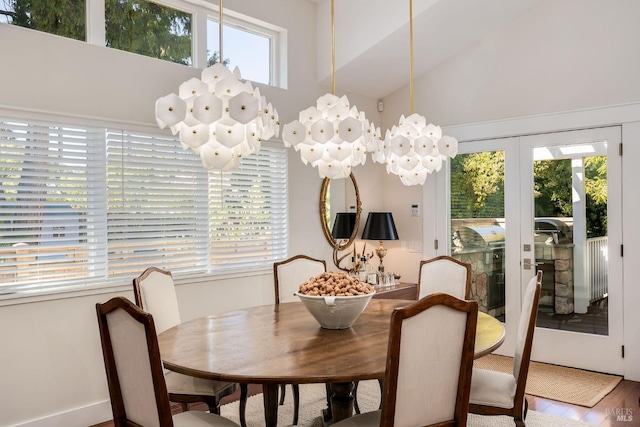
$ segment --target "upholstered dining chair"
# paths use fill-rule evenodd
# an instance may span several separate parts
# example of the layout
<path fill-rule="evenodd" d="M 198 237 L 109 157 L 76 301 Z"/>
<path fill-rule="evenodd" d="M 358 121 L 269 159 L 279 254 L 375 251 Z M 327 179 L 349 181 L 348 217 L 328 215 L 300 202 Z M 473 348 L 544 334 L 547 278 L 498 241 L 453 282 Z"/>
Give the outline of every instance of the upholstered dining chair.
<path fill-rule="evenodd" d="M 516 346 L 513 361 L 513 373 L 509 374 L 474 368 L 471 386 L 470 403 L 470 412 L 483 415 L 507 415 L 512 416 L 517 427 L 524 427 L 528 404 L 525 397 L 525 389 L 538 309 L 542 279 L 542 271 L 538 271 L 536 276 L 531 279 L 524 293 L 516 340 Z"/>
<path fill-rule="evenodd" d="M 157 333 L 161 333 L 168 329 L 181 323 L 175 288 L 171 272 L 155 267 L 149 267 L 139 276 L 133 279 L 133 286 L 136 305 L 141 309 L 153 315 Z M 212 413 L 219 414 L 219 403 L 221 398 L 236 391 L 237 385 L 233 383 L 209 380 L 194 377 L 167 370 L 165 376 L 170 401 L 181 403 L 184 411 L 188 409 L 188 403 L 202 402 L 206 403 Z"/>
<path fill-rule="evenodd" d="M 392 313 L 381 410 L 357 415 L 334 424 L 335 427 L 394 426 L 445 426 L 466 427 L 474 352 L 478 305 L 476 301 L 466 301 L 445 293 L 434 293 L 406 307 L 396 309 Z"/>
<path fill-rule="evenodd" d="M 153 316 L 143 311 L 124 297 L 116 297 L 103 304 L 96 304 L 98 323 L 115 427 L 135 426 L 156 427 L 203 427 L 207 426 L 228 427 L 238 427 L 237 424 L 219 415 L 200 411 L 187 411 L 172 415 L 163 368 L 160 356 Z"/>
<path fill-rule="evenodd" d="M 309 256 L 300 254 L 273 264 L 274 287 L 275 303 L 278 304 L 288 302 L 300 301 L 294 294 L 298 290 L 299 285 L 313 277 L 326 272 L 326 261 L 313 258 Z M 293 425 L 297 425 L 299 410 L 299 388 L 298 384 L 292 384 L 293 397 L 294 401 L 294 412 Z M 280 386 L 280 404 L 284 404 L 286 388 L 284 384 Z"/>
<path fill-rule="evenodd" d="M 421 261 L 419 269 L 418 292 L 418 300 L 431 293 L 442 292 L 447 293 L 461 299 L 470 299 L 471 277 L 471 265 L 460 261 L 449 256 L 444 255 L 430 259 Z"/>
<path fill-rule="evenodd" d="M 310 257 L 306 255 L 296 255 L 294 256 L 273 264 L 275 303 L 293 302 L 300 300 L 293 294 L 298 291 L 298 286 L 310 278 L 326 272 L 326 261 Z"/>

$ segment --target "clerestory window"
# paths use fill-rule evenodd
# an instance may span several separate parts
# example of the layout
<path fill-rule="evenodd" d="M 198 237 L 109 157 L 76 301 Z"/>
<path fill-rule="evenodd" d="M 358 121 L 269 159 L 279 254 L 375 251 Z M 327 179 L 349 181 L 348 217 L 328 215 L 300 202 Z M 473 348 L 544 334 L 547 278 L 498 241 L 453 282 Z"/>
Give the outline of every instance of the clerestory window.
<path fill-rule="evenodd" d="M 40 31 L 64 37 L 86 41 L 86 5 L 85 0 L 72 0 L 53 2 L 49 0 L 0 0 L 0 22 Z"/>
<path fill-rule="evenodd" d="M 70 0 L 53 2 L 49 0 L 0 0 L 0 23 L 15 25 L 138 54 L 202 69 L 219 60 L 220 51 L 218 23 L 218 11 L 209 6 L 185 0 Z M 224 62 L 231 70 L 238 66 L 244 79 L 273 86 L 286 87 L 286 66 L 280 58 L 286 58 L 286 31 L 273 25 L 234 13 L 224 14 L 223 50 Z"/>

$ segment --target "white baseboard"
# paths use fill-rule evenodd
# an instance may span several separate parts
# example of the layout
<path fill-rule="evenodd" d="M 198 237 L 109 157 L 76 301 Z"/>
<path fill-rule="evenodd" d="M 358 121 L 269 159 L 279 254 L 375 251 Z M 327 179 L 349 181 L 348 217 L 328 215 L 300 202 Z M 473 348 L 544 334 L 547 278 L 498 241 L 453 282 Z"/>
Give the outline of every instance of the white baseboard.
<path fill-rule="evenodd" d="M 19 424 L 17 424 L 13 427 L 86 427 L 105 422 L 111 420 L 113 417 L 111 409 L 110 401 L 106 401 L 100 402 L 87 406 L 55 414 L 47 417 L 29 421 Z"/>

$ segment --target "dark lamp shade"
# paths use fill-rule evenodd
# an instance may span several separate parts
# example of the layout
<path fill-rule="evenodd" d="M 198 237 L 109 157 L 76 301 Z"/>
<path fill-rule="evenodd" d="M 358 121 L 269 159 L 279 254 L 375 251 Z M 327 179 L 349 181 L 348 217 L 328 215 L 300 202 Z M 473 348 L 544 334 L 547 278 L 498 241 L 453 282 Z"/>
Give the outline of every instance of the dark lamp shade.
<path fill-rule="evenodd" d="M 340 213 L 339 211 L 336 215 L 332 230 L 332 237 L 337 240 L 340 239 L 350 239 L 352 235 L 353 231 L 355 227 L 356 217 L 356 213 Z"/>
<path fill-rule="evenodd" d="M 362 235 L 362 239 L 367 240 L 397 240 L 399 239 L 391 212 L 369 212 L 367 220 Z"/>

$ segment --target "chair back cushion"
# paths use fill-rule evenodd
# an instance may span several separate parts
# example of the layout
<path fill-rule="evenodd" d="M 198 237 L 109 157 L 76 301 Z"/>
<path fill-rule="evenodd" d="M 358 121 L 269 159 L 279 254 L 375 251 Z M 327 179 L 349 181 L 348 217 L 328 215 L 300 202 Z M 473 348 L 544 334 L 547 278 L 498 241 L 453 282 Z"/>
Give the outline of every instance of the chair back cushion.
<path fill-rule="evenodd" d="M 383 393 L 382 426 L 408 427 L 429 425 L 454 420 L 465 426 L 468 409 L 478 304 L 474 301 L 465 301 L 446 294 L 439 293 L 431 295 L 407 307 L 395 310 L 392 317 L 385 383 Z"/>
<path fill-rule="evenodd" d="M 138 278 L 134 279 L 134 290 L 136 294 L 136 302 L 139 307 L 153 316 L 157 332 L 160 333 L 168 329 L 181 323 L 181 321 L 175 288 L 171 273 L 154 267 L 146 269 Z"/>
<path fill-rule="evenodd" d="M 163 375 L 155 330 L 151 316 L 143 312 L 123 297 L 116 297 L 104 304 L 97 304 L 98 316 L 106 370 L 114 417 L 115 425 L 124 425 L 124 420 L 133 421 L 139 425 L 152 427 L 171 426 L 171 411 Z"/>
<path fill-rule="evenodd" d="M 110 333 L 116 367 L 125 410 L 127 418 L 143 426 L 159 426 L 159 423 L 155 398 L 144 326 L 137 322 L 122 309 L 118 309 L 106 315 Z"/>
<path fill-rule="evenodd" d="M 537 275 L 530 280 L 524 293 L 516 340 L 516 344 L 514 356 L 513 373 L 515 378 L 520 382 L 520 378 L 523 374 L 526 378 L 528 368 L 537 315 L 542 276 L 542 271 L 538 271 Z"/>
<path fill-rule="evenodd" d="M 274 279 L 276 303 L 292 302 L 300 300 L 293 294 L 298 291 L 299 285 L 313 277 L 318 275 L 326 271 L 326 262 L 323 260 L 316 259 L 303 255 L 298 255 L 281 262 L 274 263 Z"/>
<path fill-rule="evenodd" d="M 419 287 L 419 293 L 418 300 L 432 293 L 440 292 L 449 294 L 461 299 L 469 299 L 471 276 L 471 265 L 462 262 L 448 256 L 440 256 L 429 260 L 424 260 L 420 262 Z"/>

